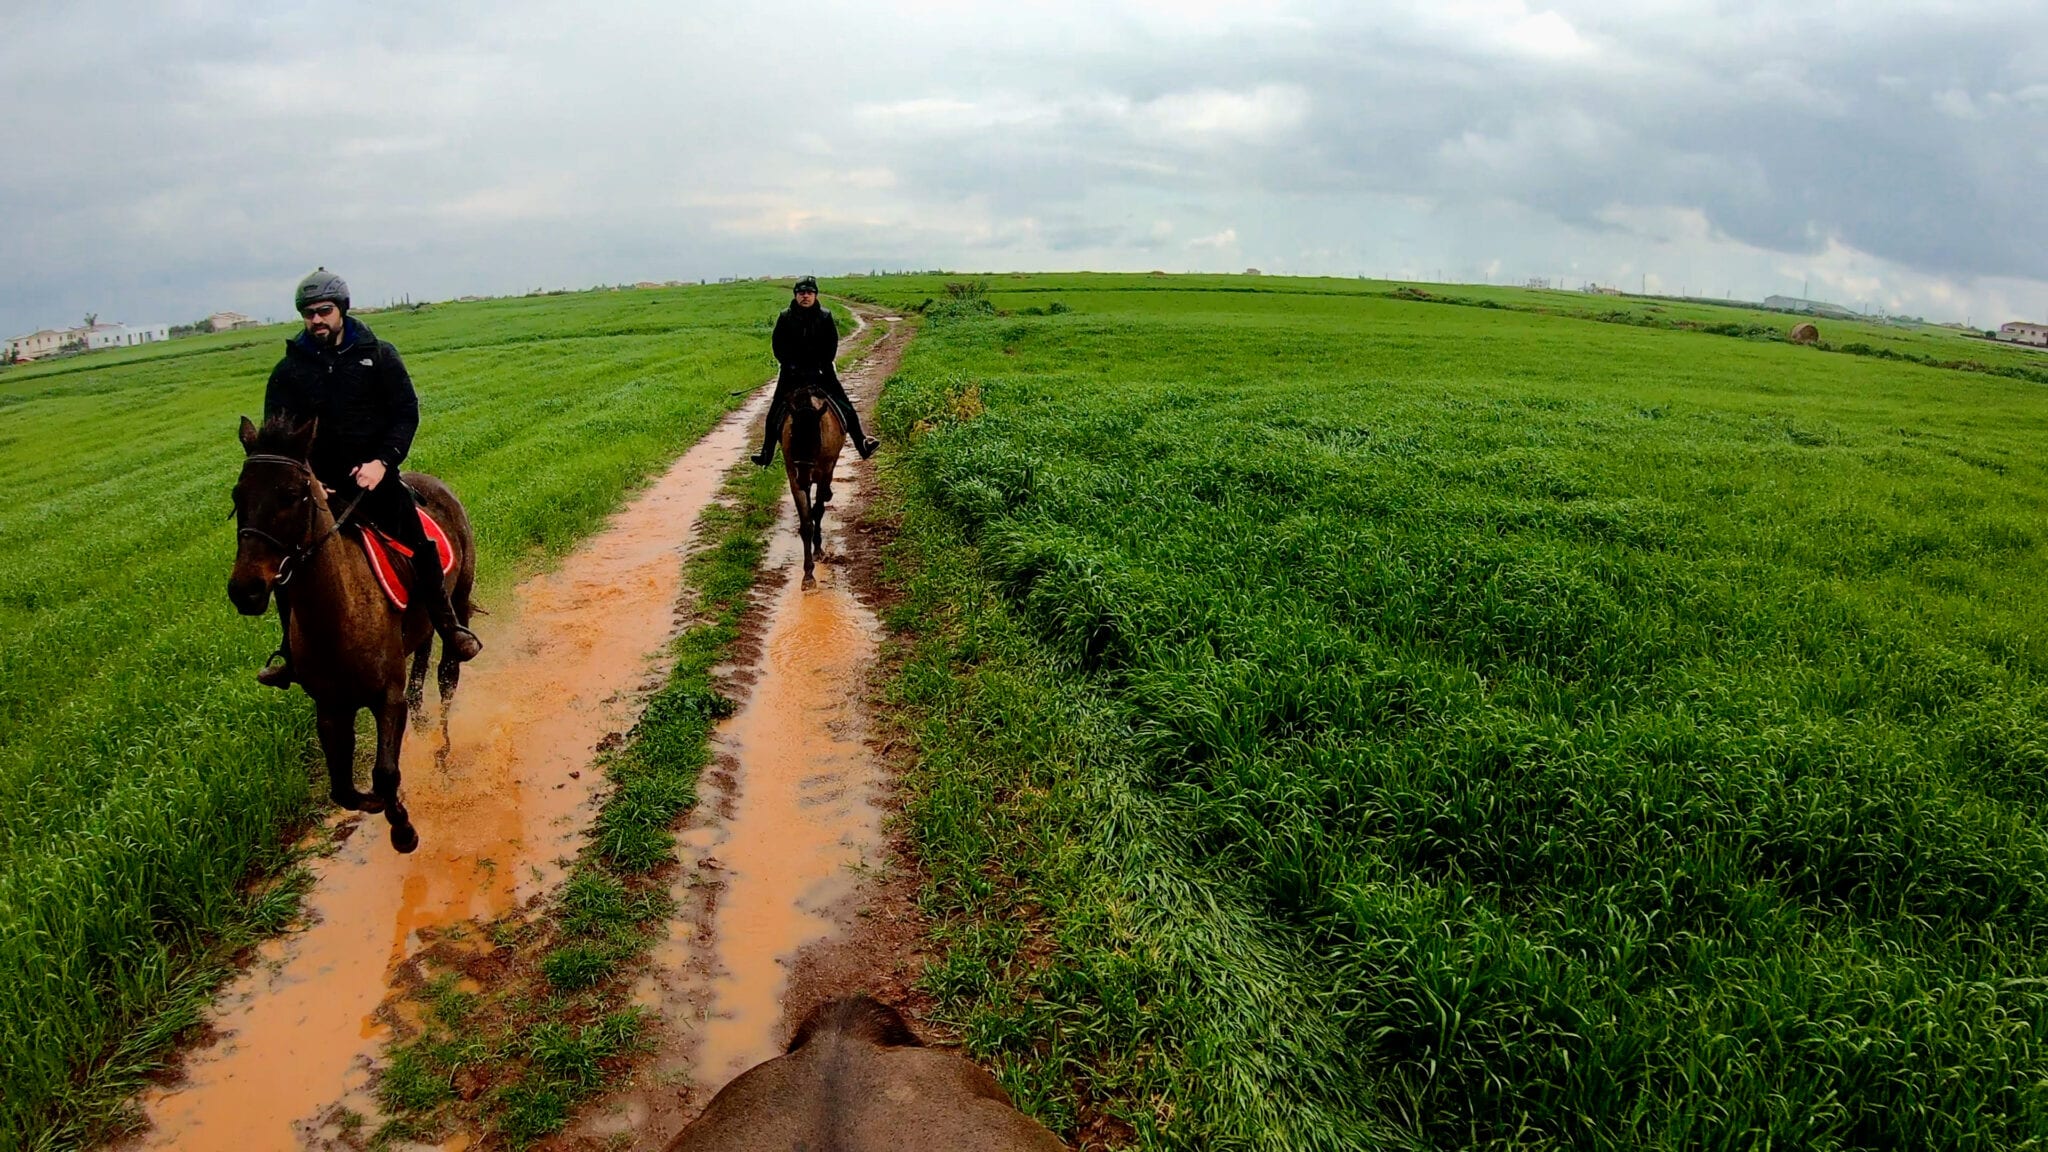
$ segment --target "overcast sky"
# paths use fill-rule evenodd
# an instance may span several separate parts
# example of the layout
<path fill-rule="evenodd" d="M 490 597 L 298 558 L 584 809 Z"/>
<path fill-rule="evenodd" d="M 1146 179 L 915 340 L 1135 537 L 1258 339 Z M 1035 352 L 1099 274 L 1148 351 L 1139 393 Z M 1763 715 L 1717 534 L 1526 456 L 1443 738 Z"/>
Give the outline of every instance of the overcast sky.
<path fill-rule="evenodd" d="M 1434 0 L 1412 3 L 1045 3 L 607 4 L 580 15 L 559 4 L 45 4 L 0 2 L 0 334 L 102 319 L 180 322 L 223 308 L 284 317 L 295 279 L 318 263 L 344 273 L 363 304 L 634 281 L 879 268 L 1229 270 L 1514 282 L 1537 276 L 1748 298 L 1779 292 L 1987 325 L 2048 313 L 2048 21 L 2038 0 L 1957 3 Z"/>

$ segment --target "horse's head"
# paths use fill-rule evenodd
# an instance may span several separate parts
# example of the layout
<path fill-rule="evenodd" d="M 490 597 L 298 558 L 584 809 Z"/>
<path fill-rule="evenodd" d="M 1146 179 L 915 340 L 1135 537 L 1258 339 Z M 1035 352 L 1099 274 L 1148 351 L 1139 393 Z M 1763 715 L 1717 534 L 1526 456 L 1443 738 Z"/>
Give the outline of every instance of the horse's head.
<path fill-rule="evenodd" d="M 325 492 L 306 461 L 317 429 L 317 419 L 301 425 L 282 415 L 269 419 L 260 429 L 245 416 L 239 429 L 246 460 L 232 494 L 239 539 L 235 563 L 228 582 L 228 598 L 243 615 L 262 614 L 289 558 L 311 540 L 317 510 L 325 507 Z"/>

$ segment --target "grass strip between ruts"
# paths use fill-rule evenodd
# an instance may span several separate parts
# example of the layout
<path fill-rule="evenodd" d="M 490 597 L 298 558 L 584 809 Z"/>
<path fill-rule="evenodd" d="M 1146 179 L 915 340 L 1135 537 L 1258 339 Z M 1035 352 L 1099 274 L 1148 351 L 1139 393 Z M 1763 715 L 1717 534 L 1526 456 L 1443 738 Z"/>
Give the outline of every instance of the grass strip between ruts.
<path fill-rule="evenodd" d="M 603 760 L 611 785 L 586 846 L 557 896 L 536 914 L 512 914 L 484 929 L 481 940 L 460 932 L 441 936 L 420 957 L 419 1027 L 392 1050 L 377 1091 L 387 1119 L 370 1138 L 371 1145 L 432 1138 L 457 1122 L 516 1149 L 561 1129 L 575 1104 L 596 1092 L 625 1067 L 641 1038 L 642 1014 L 627 1003 L 632 974 L 673 910 L 666 875 L 676 862 L 672 826 L 695 805 L 698 774 L 708 761 L 711 728 L 734 707 L 717 689 L 711 670 L 731 656 L 784 488 L 781 470 L 740 466 L 729 476 L 719 500 L 705 509 L 698 527 L 698 545 L 684 567 L 694 620 L 673 643 L 674 670 L 623 743 Z M 344 1115 L 344 1129 L 362 1123 Z"/>

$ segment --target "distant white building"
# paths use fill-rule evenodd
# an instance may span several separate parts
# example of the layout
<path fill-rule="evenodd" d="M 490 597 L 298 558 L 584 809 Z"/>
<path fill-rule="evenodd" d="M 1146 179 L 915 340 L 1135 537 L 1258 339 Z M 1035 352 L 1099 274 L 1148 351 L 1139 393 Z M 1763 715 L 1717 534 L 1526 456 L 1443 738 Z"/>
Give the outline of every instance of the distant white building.
<path fill-rule="evenodd" d="M 244 314 L 231 311 L 222 311 L 210 316 L 208 322 L 212 331 L 217 332 L 259 326 L 258 321 Z"/>
<path fill-rule="evenodd" d="M 90 328 L 74 330 L 84 341 L 86 348 L 94 351 L 111 348 L 128 347 L 169 339 L 167 324 L 96 324 Z"/>
<path fill-rule="evenodd" d="M 1853 318 L 1857 315 L 1847 308 L 1828 302 L 1778 295 L 1769 295 L 1762 303 L 1765 309 L 1842 318 Z"/>
<path fill-rule="evenodd" d="M 2000 326 L 1996 338 L 2000 340 L 2048 347 L 2048 324 L 2039 324 L 2027 322 L 2009 322 Z"/>

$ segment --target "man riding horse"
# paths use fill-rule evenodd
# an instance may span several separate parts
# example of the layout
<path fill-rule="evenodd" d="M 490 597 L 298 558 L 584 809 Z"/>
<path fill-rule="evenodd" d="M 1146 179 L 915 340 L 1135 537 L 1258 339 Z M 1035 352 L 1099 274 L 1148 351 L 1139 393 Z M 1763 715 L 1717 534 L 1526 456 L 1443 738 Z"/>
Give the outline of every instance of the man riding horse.
<path fill-rule="evenodd" d="M 805 384 L 816 384 L 833 403 L 845 430 L 864 460 L 878 448 L 878 442 L 864 434 L 858 413 L 834 371 L 838 340 L 837 324 L 829 311 L 819 303 L 817 279 L 806 275 L 794 284 L 792 304 L 778 316 L 773 332 L 772 349 L 782 367 L 766 421 L 764 447 L 751 459 L 760 466 L 771 464 L 792 391 Z"/>
<path fill-rule="evenodd" d="M 319 420 L 308 460 L 316 478 L 345 506 L 354 505 L 351 521 L 376 527 L 412 551 L 412 594 L 423 598 L 446 654 L 465 662 L 480 653 L 482 642 L 458 621 L 443 583 L 438 553 L 422 527 L 413 494 L 399 478 L 398 468 L 408 453 L 420 419 L 416 393 L 397 350 L 349 315 L 349 289 L 341 277 L 322 268 L 306 276 L 297 287 L 294 306 L 304 320 L 304 331 L 286 343 L 286 352 L 269 377 L 264 404 L 266 421 L 285 413 L 297 421 Z M 279 586 L 276 597 L 285 639 L 271 664 L 257 673 L 260 683 L 284 689 L 293 683 L 287 591 Z"/>

